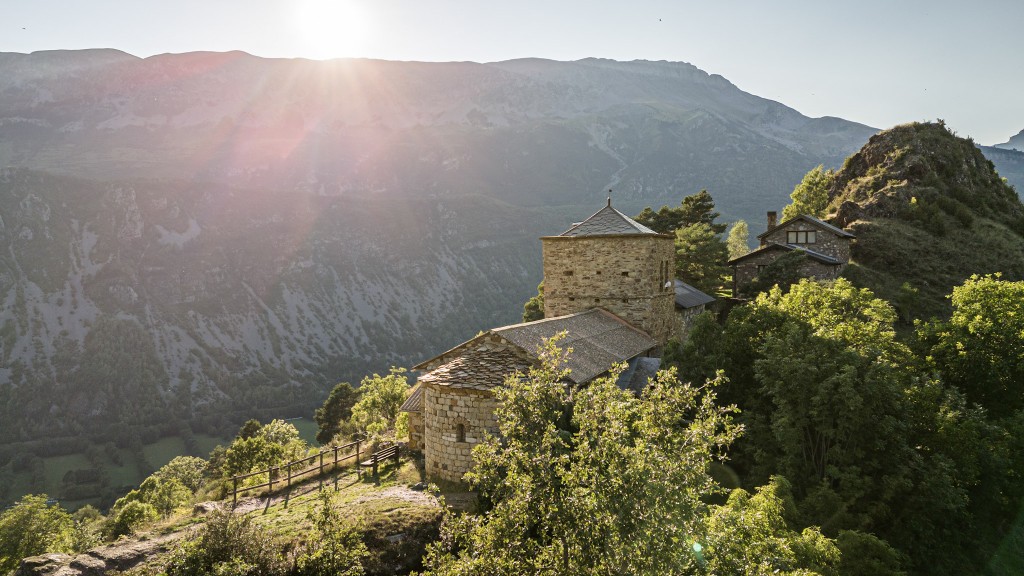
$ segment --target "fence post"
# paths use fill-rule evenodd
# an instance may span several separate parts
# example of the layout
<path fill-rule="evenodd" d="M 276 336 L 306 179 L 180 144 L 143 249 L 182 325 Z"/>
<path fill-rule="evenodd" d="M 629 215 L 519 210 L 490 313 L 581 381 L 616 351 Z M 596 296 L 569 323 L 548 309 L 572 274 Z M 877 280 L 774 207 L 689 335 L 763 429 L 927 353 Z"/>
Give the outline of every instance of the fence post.
<path fill-rule="evenodd" d="M 338 467 L 338 451 L 339 447 L 336 445 L 334 446 L 333 447 L 333 456 L 334 462 L 333 469 L 336 471 Z"/>
<path fill-rule="evenodd" d="M 236 506 L 237 502 L 238 476 L 233 476 L 233 501 L 232 506 L 233 510 Z"/>
<path fill-rule="evenodd" d="M 324 453 L 322 450 L 319 454 L 319 475 L 323 476 L 324 470 Z"/>
<path fill-rule="evenodd" d="M 377 453 L 373 453 L 371 458 L 372 464 L 372 473 L 375 478 L 378 476 L 378 460 Z"/>
<path fill-rule="evenodd" d="M 361 478 L 361 464 L 360 459 L 361 461 L 360 450 L 360 442 L 358 439 L 356 442 L 356 459 L 355 463 L 356 463 L 357 476 Z"/>
<path fill-rule="evenodd" d="M 397 443 L 393 446 L 395 447 L 395 451 L 394 458 L 396 470 L 395 472 L 397 476 L 397 474 L 400 461 L 399 454 L 399 447 Z"/>
<path fill-rule="evenodd" d="M 292 472 L 292 464 L 290 461 L 287 465 L 287 487 L 290 491 L 291 484 Z"/>
<path fill-rule="evenodd" d="M 268 498 L 272 494 L 273 490 L 274 472 L 274 467 L 270 467 L 268 470 Z"/>

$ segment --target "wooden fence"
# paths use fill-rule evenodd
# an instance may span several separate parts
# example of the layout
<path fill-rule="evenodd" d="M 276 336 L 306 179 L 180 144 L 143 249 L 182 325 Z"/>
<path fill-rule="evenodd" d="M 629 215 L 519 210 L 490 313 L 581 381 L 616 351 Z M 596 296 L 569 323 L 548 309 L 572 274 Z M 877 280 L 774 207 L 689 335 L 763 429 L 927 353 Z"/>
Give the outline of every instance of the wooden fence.
<path fill-rule="evenodd" d="M 356 467 L 372 467 L 373 476 L 378 475 L 378 464 L 392 458 L 398 463 L 399 451 L 396 443 L 370 454 L 368 461 L 360 462 L 362 441 L 357 440 L 348 444 L 330 447 L 311 456 L 266 469 L 232 477 L 232 507 L 236 507 L 238 494 L 267 488 L 267 494 L 273 493 L 275 485 L 283 489 L 290 489 L 294 481 L 323 475 L 326 470 L 335 470 L 349 460 L 354 460 Z M 267 475 L 267 482 L 249 486 L 238 486 L 241 481 L 260 475 Z M 282 468 L 284 472 L 282 479 Z"/>

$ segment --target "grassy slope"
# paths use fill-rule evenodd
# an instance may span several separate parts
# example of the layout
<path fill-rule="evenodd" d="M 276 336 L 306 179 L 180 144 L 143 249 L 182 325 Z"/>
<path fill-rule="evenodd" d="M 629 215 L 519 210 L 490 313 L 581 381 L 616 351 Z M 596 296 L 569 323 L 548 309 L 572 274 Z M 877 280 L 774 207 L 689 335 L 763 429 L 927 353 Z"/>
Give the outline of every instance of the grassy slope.
<path fill-rule="evenodd" d="M 406 573 L 409 569 L 418 567 L 425 545 L 436 539 L 442 510 L 436 503 L 429 504 L 409 498 L 404 487 L 422 481 L 423 469 L 414 462 L 404 461 L 397 470 L 390 466 L 384 466 L 378 482 L 367 475 L 360 478 L 346 471 L 338 480 L 338 489 L 334 496 L 334 505 L 343 511 L 343 517 L 358 526 L 371 554 L 363 563 L 368 575 Z M 258 523 L 268 528 L 284 541 L 300 541 L 307 537 L 312 527 L 309 516 L 318 506 L 319 480 L 311 480 L 293 489 L 292 496 L 286 501 L 278 501 L 250 512 Z M 156 524 L 136 538 L 147 539 L 201 527 L 205 518 L 195 511 L 183 511 Z M 146 559 L 145 566 L 138 567 L 132 574 L 158 573 L 167 558 L 158 556 Z M 326 478 L 325 489 L 332 490 L 332 478 Z M 221 503 L 230 506 L 230 500 Z"/>
<path fill-rule="evenodd" d="M 1024 279 L 1024 238 L 998 223 L 985 219 L 975 219 L 970 228 L 951 229 L 941 238 L 896 219 L 877 218 L 873 220 L 857 221 L 851 228 L 858 238 L 853 248 L 852 262 L 844 274 L 857 285 L 869 287 L 878 295 L 896 306 L 903 320 L 949 315 L 951 309 L 947 296 L 953 288 L 972 274 L 1003 273 L 1005 278 Z M 904 282 L 917 294 L 903 289 Z"/>
<path fill-rule="evenodd" d="M 837 212 L 837 223 L 850 228 L 857 236 L 852 248 L 852 263 L 844 274 L 858 285 L 868 287 L 895 305 L 904 321 L 948 314 L 950 289 L 973 274 L 1000 272 L 1008 279 L 1024 279 L 1024 209 L 1014 189 L 1005 182 L 970 140 L 957 137 L 940 124 L 915 123 L 902 125 L 875 135 L 860 151 L 847 159 L 829 191 L 832 209 Z"/>

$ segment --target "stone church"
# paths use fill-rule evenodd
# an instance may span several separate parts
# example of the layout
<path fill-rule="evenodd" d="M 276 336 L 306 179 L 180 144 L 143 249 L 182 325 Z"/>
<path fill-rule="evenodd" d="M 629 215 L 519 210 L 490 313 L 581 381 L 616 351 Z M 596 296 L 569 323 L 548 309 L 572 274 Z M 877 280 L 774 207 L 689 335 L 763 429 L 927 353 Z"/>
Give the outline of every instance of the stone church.
<path fill-rule="evenodd" d="M 691 317 L 714 299 L 674 279 L 674 237 L 651 230 L 612 207 L 610 200 L 601 210 L 557 236 L 543 237 L 544 319 L 489 330 L 413 368 L 423 372 L 401 410 L 409 413 L 409 448 L 423 451 L 427 475 L 432 479 L 459 481 L 472 466 L 471 449 L 488 433 L 497 433 L 493 391 L 509 374 L 538 364 L 538 351 L 545 340 L 565 331 L 566 335 L 559 345 L 574 350 L 568 359 L 569 381 L 578 386 L 606 373 L 617 363 L 627 362 L 627 369 L 619 378 L 618 385 L 639 392 L 659 366 L 661 349 L 670 338 L 679 337 Z"/>

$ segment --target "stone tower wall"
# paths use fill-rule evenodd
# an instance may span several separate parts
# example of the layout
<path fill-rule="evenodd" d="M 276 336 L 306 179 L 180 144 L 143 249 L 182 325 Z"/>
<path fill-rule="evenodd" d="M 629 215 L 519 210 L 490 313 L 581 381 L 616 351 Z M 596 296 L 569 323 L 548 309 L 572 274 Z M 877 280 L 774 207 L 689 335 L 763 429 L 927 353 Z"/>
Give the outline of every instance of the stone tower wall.
<path fill-rule="evenodd" d="M 485 433 L 497 434 L 497 423 L 495 415 L 496 401 L 491 393 L 469 389 L 430 385 L 424 388 L 423 408 L 424 428 L 424 454 L 427 477 L 457 482 L 462 482 L 462 476 L 472 467 L 471 449 L 482 441 Z M 456 430 L 459 424 L 463 425 L 464 441 L 458 441 Z"/>
<path fill-rule="evenodd" d="M 643 330 L 663 345 L 672 334 L 676 325 L 674 306 L 674 243 L 672 237 L 647 235 L 620 235 L 616 236 L 550 237 L 542 238 L 544 281 L 544 313 L 547 318 L 585 311 L 597 307 L 604 308 Z"/>

